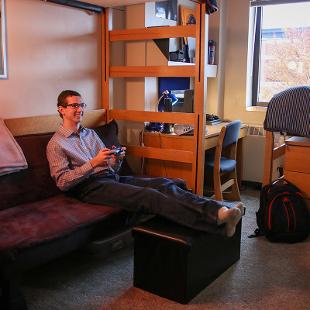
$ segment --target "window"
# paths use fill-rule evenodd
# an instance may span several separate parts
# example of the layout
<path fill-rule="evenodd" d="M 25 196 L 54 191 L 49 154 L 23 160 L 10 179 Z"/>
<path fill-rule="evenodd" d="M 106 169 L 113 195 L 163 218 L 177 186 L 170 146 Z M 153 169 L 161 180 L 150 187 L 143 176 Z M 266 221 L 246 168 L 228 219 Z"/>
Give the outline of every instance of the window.
<path fill-rule="evenodd" d="M 250 14 L 249 51 L 249 67 L 250 77 L 248 77 L 250 95 L 251 105 L 266 106 L 274 94 L 290 87 L 310 84 L 310 1 L 284 0 L 251 0 Z"/>

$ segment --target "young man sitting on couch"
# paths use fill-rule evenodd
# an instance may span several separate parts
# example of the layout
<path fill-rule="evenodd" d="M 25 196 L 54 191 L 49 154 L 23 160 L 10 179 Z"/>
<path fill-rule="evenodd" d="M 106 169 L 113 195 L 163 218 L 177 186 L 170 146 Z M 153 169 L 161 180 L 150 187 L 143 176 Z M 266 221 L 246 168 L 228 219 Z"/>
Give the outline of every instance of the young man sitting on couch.
<path fill-rule="evenodd" d="M 121 176 L 117 173 L 125 153 L 126 147 L 120 150 L 107 148 L 94 130 L 82 127 L 81 123 L 86 105 L 77 91 L 65 90 L 58 97 L 58 111 L 64 122 L 48 143 L 47 152 L 51 175 L 60 189 L 69 192 L 82 201 L 92 203 L 122 208 L 134 212 L 141 212 L 159 215 L 182 225 L 198 230 L 225 235 L 229 237 L 234 235 L 236 227 L 242 216 L 244 208 L 241 202 L 230 208 L 225 206 L 225 202 L 221 202 L 196 195 L 179 186 L 172 180 L 160 177 L 154 178 L 130 176 Z"/>

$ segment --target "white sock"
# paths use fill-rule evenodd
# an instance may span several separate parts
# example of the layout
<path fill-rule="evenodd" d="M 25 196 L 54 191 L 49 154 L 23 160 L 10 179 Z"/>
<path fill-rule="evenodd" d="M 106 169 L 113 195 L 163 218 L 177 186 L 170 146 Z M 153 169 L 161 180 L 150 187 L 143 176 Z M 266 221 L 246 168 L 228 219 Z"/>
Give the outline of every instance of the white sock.
<path fill-rule="evenodd" d="M 241 204 L 239 204 L 235 207 L 231 208 L 223 207 L 219 209 L 218 214 L 218 222 L 217 220 L 218 225 L 226 224 L 225 225 L 225 232 L 226 236 L 230 237 L 234 235 L 236 228 L 237 225 L 241 218 L 244 211 L 244 206 Z"/>

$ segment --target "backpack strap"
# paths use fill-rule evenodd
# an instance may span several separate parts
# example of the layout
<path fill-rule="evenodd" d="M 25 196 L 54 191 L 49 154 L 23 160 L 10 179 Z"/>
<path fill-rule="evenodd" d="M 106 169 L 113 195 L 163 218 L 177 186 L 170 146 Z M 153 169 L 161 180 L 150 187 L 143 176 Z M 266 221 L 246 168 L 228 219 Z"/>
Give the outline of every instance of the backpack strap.
<path fill-rule="evenodd" d="M 259 228 L 258 228 L 256 229 L 255 229 L 254 233 L 248 236 L 248 238 L 254 238 L 258 237 L 263 236 L 265 235 L 263 231 Z"/>

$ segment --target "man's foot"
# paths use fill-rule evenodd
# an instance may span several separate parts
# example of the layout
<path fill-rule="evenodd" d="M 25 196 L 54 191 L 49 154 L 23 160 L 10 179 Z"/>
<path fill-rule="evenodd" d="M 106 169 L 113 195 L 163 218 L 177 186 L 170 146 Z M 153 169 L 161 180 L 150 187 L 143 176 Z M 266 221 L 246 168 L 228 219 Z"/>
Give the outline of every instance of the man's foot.
<path fill-rule="evenodd" d="M 242 217 L 245 213 L 245 207 L 243 203 L 242 202 L 238 202 L 237 205 L 234 206 L 240 210 Z"/>
<path fill-rule="evenodd" d="M 218 216 L 218 225 L 226 224 L 225 225 L 225 235 L 228 237 L 232 237 L 235 233 L 236 227 L 241 218 L 244 213 L 244 207 L 242 203 L 238 203 L 235 207 L 231 208 L 223 207 L 219 209 Z"/>

